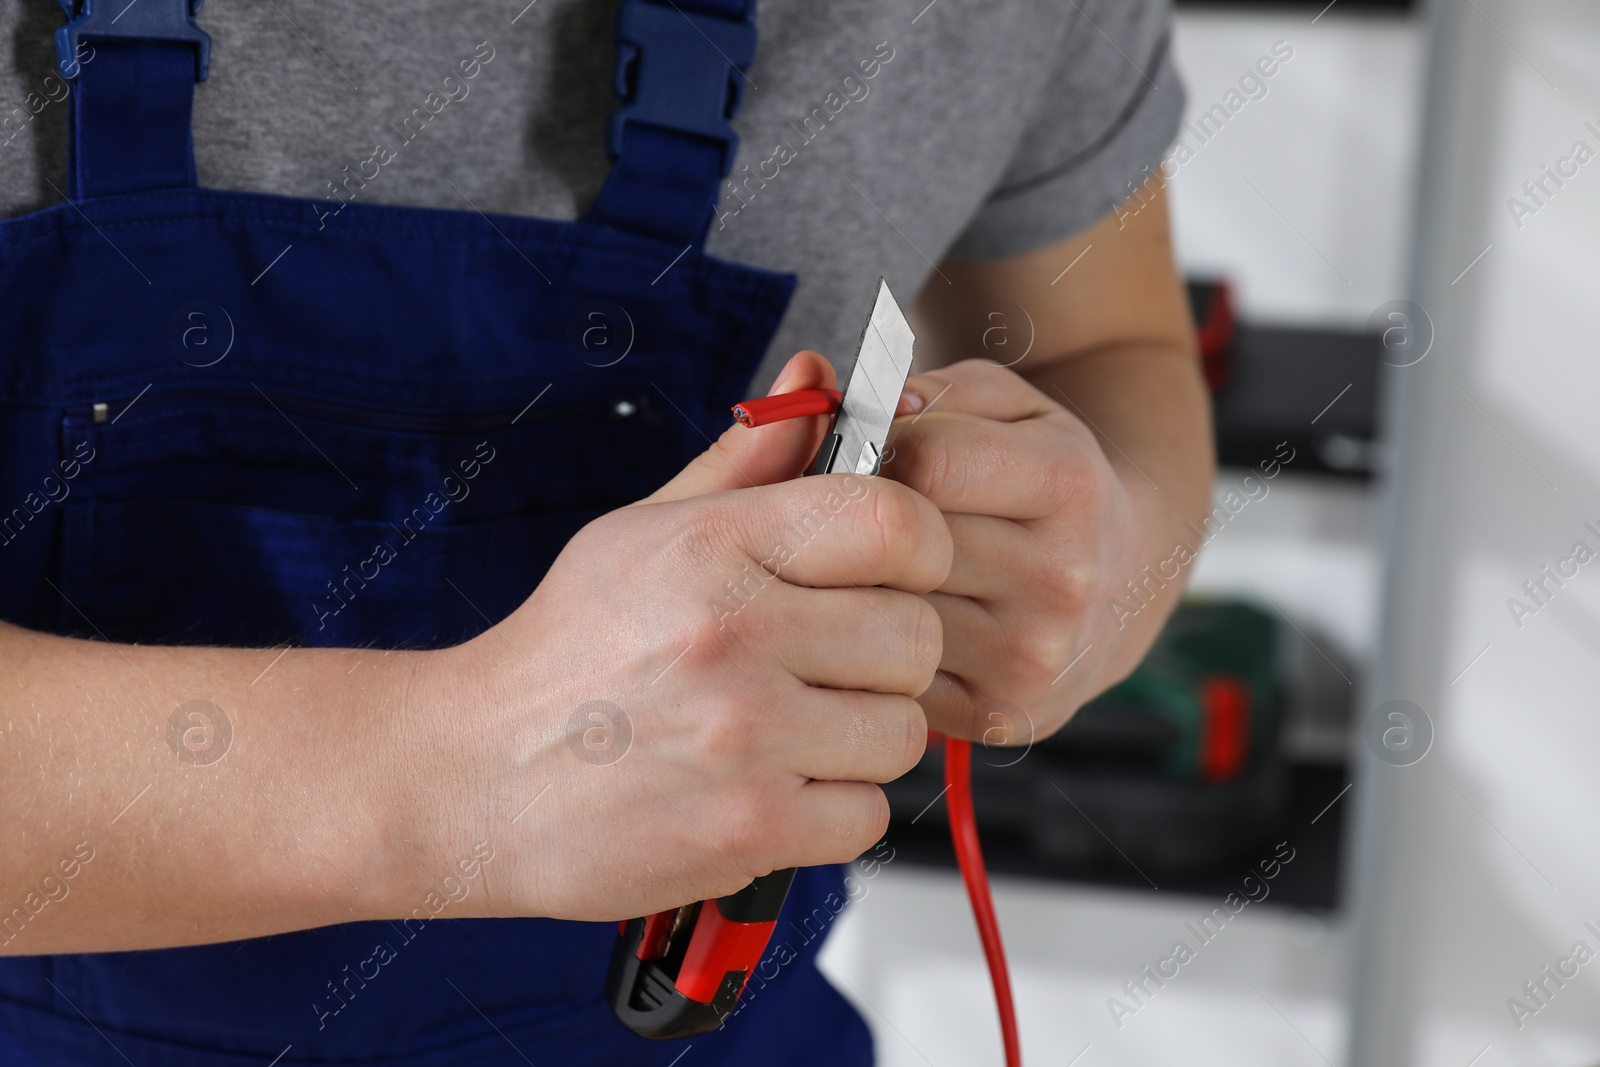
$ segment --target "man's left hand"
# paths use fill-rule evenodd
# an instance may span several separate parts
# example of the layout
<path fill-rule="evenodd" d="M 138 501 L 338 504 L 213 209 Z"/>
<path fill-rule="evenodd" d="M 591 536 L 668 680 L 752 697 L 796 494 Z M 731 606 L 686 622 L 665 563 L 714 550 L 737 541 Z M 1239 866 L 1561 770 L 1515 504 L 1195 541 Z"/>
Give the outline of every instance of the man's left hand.
<path fill-rule="evenodd" d="M 1125 675 L 1145 650 L 1149 637 L 1120 627 L 1111 605 L 1124 581 L 1137 578 L 1145 564 L 1160 557 L 1153 542 L 1169 528 L 1170 520 L 1156 515 L 1159 497 L 1132 469 L 1119 470 L 1083 419 L 1010 370 L 985 360 L 970 360 L 910 379 L 907 390 L 921 402 L 918 414 L 897 420 L 884 473 L 919 491 L 945 513 L 956 551 L 947 583 L 928 597 L 944 623 L 945 651 L 939 675 L 921 699 L 931 727 L 988 744 L 1027 744 L 1058 729 L 1082 703 Z"/>
<path fill-rule="evenodd" d="M 921 700 L 932 728 L 992 745 L 1025 745 L 1054 733 L 1081 705 L 1128 675 L 1149 649 L 1182 592 L 1211 500 L 1214 463 L 1207 391 L 1200 369 L 1186 291 L 1173 255 L 1165 192 L 1148 186 L 1094 225 L 1058 243 L 1012 257 L 979 260 L 947 258 L 927 281 L 912 311 L 920 358 L 931 370 L 907 383 L 922 405 L 915 414 L 895 420 L 886 472 L 922 493 L 945 512 L 954 543 L 954 565 L 945 586 L 928 596 L 943 620 L 942 668 Z M 977 355 L 1000 357 L 1005 364 L 965 358 Z"/>

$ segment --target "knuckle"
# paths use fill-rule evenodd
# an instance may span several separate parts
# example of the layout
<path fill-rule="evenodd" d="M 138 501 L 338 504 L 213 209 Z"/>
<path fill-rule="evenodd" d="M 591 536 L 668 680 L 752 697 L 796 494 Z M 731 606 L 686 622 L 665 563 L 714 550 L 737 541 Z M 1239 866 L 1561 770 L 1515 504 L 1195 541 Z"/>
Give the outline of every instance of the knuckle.
<path fill-rule="evenodd" d="M 1040 497 L 1051 511 L 1059 511 L 1070 508 L 1076 511 L 1096 514 L 1103 501 L 1099 474 L 1090 464 L 1083 461 L 1075 451 L 1058 457 L 1053 462 L 1040 465 Z"/>
<path fill-rule="evenodd" d="M 920 704 L 910 698 L 905 702 L 904 735 L 904 747 L 894 779 L 911 771 L 921 760 L 926 750 L 928 725 L 926 715 Z"/>
<path fill-rule="evenodd" d="M 734 537 L 735 520 L 730 510 L 697 502 L 674 518 L 666 545 L 669 558 L 676 564 L 697 570 L 710 566 L 725 557 L 727 547 Z"/>
<path fill-rule="evenodd" d="M 848 484 L 838 476 L 823 476 L 815 479 L 805 479 L 800 485 L 786 487 L 783 494 L 789 509 L 783 517 L 786 527 L 802 545 L 827 531 L 831 522 L 843 509 L 842 501 L 850 496 Z M 840 489 L 847 490 L 841 497 Z"/>
<path fill-rule="evenodd" d="M 1018 641 L 1015 650 L 1015 661 L 1021 680 L 1036 682 L 1041 678 L 1052 679 L 1071 659 L 1071 642 L 1065 633 L 1053 627 L 1045 627 L 1031 631 Z"/>
<path fill-rule="evenodd" d="M 900 470 L 907 484 L 927 496 L 940 499 L 948 497 L 959 491 L 959 474 L 952 445 L 948 435 L 930 431 L 919 433 L 910 441 Z"/>
<path fill-rule="evenodd" d="M 704 765 L 725 770 L 740 767 L 753 755 L 755 731 L 751 730 L 744 704 L 734 699 L 712 697 L 704 703 L 694 741 Z"/>
<path fill-rule="evenodd" d="M 890 817 L 890 806 L 886 795 L 881 788 L 873 787 L 864 800 L 862 814 L 851 841 L 851 854 L 848 858 L 853 859 L 883 838 L 888 828 Z"/>
<path fill-rule="evenodd" d="M 682 619 L 661 642 L 664 651 L 671 648 L 686 649 L 685 658 L 691 666 L 703 663 L 708 651 L 720 648 L 731 635 L 730 628 L 739 625 L 738 616 L 731 614 L 720 618 L 712 611 L 695 610 L 695 606 L 690 603 L 685 605 L 686 618 Z"/>
<path fill-rule="evenodd" d="M 983 706 L 968 694 L 964 695 L 953 715 L 958 727 L 957 734 L 969 740 L 983 744 L 988 747 L 997 724 L 991 719 Z"/>
<path fill-rule="evenodd" d="M 1098 594 L 1102 581 L 1101 570 L 1095 563 L 1080 556 L 1064 554 L 1049 562 L 1045 571 L 1040 575 L 1037 587 L 1042 601 L 1040 605 L 1042 616 L 1047 624 L 1065 622 L 1075 618 Z"/>
<path fill-rule="evenodd" d="M 872 521 L 878 538 L 873 550 L 877 556 L 873 563 L 885 569 L 892 569 L 907 587 L 929 592 L 941 585 L 948 575 L 953 556 L 953 542 L 942 515 L 924 496 L 900 483 L 883 479 L 874 479 L 870 497 Z"/>
<path fill-rule="evenodd" d="M 1110 492 L 1114 477 L 1108 464 L 1098 450 L 1094 453 L 1079 453 L 1080 459 L 1072 465 L 1077 476 L 1077 499 L 1085 510 L 1094 515 L 1102 514 L 1109 505 L 1111 497 Z"/>
<path fill-rule="evenodd" d="M 760 864 L 751 862 L 760 855 L 763 843 L 768 836 L 766 831 L 767 817 L 758 797 L 746 795 L 738 798 L 738 802 L 726 805 L 711 834 L 712 842 L 717 850 L 742 871 L 748 871 Z"/>
<path fill-rule="evenodd" d="M 969 722 L 972 730 L 971 737 L 986 748 L 1003 748 L 1031 744 L 1037 735 L 1034 719 L 1025 706 L 1006 699 L 992 697 L 974 702 L 969 713 Z"/>
<path fill-rule="evenodd" d="M 778 857 L 791 866 L 797 854 L 803 857 L 802 865 L 811 865 L 852 862 L 882 839 L 888 827 L 890 814 L 888 801 L 882 789 L 870 782 L 830 783 L 830 799 L 824 808 L 815 809 L 804 822 L 803 841 L 797 840 L 794 848 L 779 849 L 789 854 Z"/>
<path fill-rule="evenodd" d="M 766 873 L 772 869 L 771 862 L 780 846 L 780 829 L 787 821 L 772 792 L 750 783 L 727 795 L 711 837 L 718 849 L 742 871 L 753 874 Z"/>
<path fill-rule="evenodd" d="M 923 520 L 914 494 L 897 483 L 875 478 L 869 491 L 873 526 L 878 536 L 878 541 L 874 548 L 878 562 L 886 564 L 913 554 L 920 537 L 920 530 Z"/>
<path fill-rule="evenodd" d="M 882 789 L 874 785 L 869 785 L 860 790 L 859 799 L 852 807 L 850 817 L 836 829 L 837 850 L 831 850 L 827 861 L 841 863 L 853 861 L 885 836 L 889 824 L 890 812 L 888 800 Z"/>
<path fill-rule="evenodd" d="M 676 659 L 676 669 L 682 670 L 686 677 L 702 676 L 717 669 L 728 659 L 736 644 L 745 639 L 748 626 L 737 614 L 719 614 L 713 609 L 691 604 L 685 607 L 690 614 L 659 645 L 659 651 L 649 665 L 649 670 L 660 670 Z"/>
<path fill-rule="evenodd" d="M 696 586 L 684 606 L 690 617 L 677 635 L 680 639 L 672 651 L 673 655 L 687 648 L 686 656 L 693 658 L 702 647 L 709 653 L 727 652 L 735 642 L 750 646 L 766 646 L 782 628 L 782 614 L 770 600 L 763 600 L 771 585 L 780 580 L 759 566 L 748 563 L 736 570 L 713 571 L 704 586 Z M 704 661 L 691 658 L 688 663 L 693 666 Z"/>
<path fill-rule="evenodd" d="M 986 357 L 972 357 L 957 362 L 940 370 L 941 375 L 958 384 L 964 381 L 980 381 L 985 378 L 1004 374 L 1004 368 Z"/>
<path fill-rule="evenodd" d="M 1099 595 L 1107 577 L 1104 556 L 1116 546 L 1119 534 L 1105 530 L 1099 520 L 1091 517 L 1085 522 L 1079 521 L 1080 508 L 1073 506 L 1070 511 L 1074 517 L 1064 524 L 1057 523 L 1041 533 L 1026 565 L 1026 598 L 1032 610 L 1040 612 L 1046 620 L 1077 617 L 1089 602 Z"/>
<path fill-rule="evenodd" d="M 1102 574 L 1099 567 L 1085 560 L 1077 559 L 1065 563 L 1057 569 L 1057 584 L 1058 602 L 1063 614 L 1075 615 L 1077 609 L 1088 604 L 1099 593 L 1102 583 Z"/>
<path fill-rule="evenodd" d="M 1078 481 L 1076 473 L 1069 464 L 1057 462 L 1044 465 L 1040 471 L 1038 492 L 1042 504 L 1051 512 L 1059 512 L 1073 505 L 1077 499 Z"/>

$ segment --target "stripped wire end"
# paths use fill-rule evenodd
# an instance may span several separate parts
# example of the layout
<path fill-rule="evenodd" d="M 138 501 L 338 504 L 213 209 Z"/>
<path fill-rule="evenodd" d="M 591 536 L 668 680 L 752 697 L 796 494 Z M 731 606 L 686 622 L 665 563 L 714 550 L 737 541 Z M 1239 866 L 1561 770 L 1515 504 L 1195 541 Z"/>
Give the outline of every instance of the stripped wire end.
<path fill-rule="evenodd" d="M 732 412 L 736 421 L 747 427 L 755 427 L 789 419 L 820 414 L 833 414 L 839 409 L 842 395 L 838 389 L 804 389 L 745 401 L 733 406 Z"/>

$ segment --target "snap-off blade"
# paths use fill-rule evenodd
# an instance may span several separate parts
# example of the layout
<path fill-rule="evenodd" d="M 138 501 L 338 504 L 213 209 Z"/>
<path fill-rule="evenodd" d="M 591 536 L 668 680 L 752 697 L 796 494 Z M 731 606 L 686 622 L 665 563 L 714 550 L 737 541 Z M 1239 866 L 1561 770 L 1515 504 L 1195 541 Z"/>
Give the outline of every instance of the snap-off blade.
<path fill-rule="evenodd" d="M 824 445 L 815 473 L 841 473 L 876 474 L 882 464 L 882 456 L 894 414 L 912 363 L 915 336 L 886 282 L 880 278 L 870 315 L 861 336 L 854 365 L 830 439 Z"/>

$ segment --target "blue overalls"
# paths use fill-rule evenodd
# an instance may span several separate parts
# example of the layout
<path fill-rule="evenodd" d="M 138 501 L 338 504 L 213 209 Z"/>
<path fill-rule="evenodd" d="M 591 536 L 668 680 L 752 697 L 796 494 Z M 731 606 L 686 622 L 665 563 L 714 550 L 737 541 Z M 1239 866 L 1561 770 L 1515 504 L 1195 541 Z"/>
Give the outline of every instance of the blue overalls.
<path fill-rule="evenodd" d="M 620 107 L 607 130 L 614 168 L 588 217 L 576 223 L 439 210 L 328 203 L 197 188 L 189 122 L 195 84 L 205 76 L 209 45 L 190 18 L 199 0 L 71 1 L 80 17 L 60 46 L 74 82 L 67 202 L 0 225 L 0 617 L 36 630 L 116 641 L 171 644 L 437 647 L 463 641 L 516 609 L 579 526 L 662 485 L 724 427 L 787 307 L 795 278 L 707 258 L 700 248 L 737 142 L 729 123 L 756 40 L 752 0 L 625 0 L 618 22 Z M 601 992 L 616 925 L 536 920 L 433 920 L 425 925 L 353 924 L 202 948 L 0 959 L 0 1064 L 231 1065 L 354 1064 L 867 1064 L 872 1056 L 864 1024 L 813 967 L 819 935 L 788 937 L 801 959 L 783 963 L 722 1030 L 684 1045 L 637 1039 L 613 1020 Z M 779 930 L 816 931 L 843 876 L 834 868 L 801 872 Z"/>

